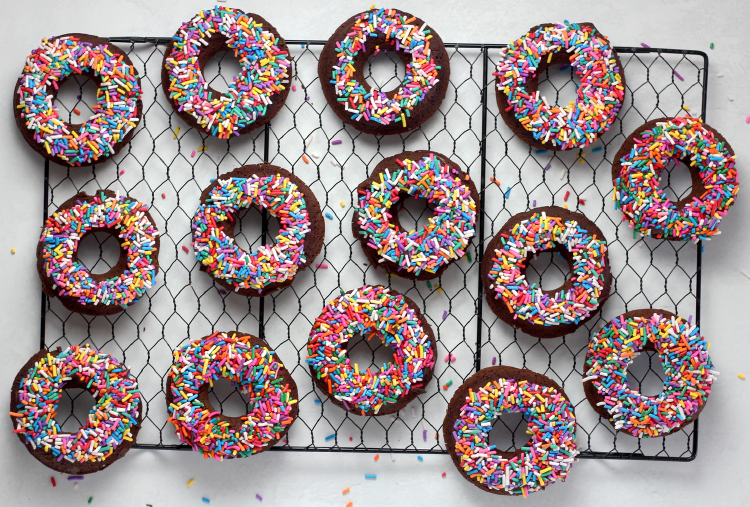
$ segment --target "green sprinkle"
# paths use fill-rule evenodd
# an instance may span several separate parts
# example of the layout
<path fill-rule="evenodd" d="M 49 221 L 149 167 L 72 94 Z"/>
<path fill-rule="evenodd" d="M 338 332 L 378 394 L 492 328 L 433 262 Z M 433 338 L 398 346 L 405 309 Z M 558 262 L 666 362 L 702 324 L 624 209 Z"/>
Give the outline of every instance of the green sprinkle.
<path fill-rule="evenodd" d="M 93 497 L 89 497 L 88 502 L 88 504 L 91 504 L 93 500 Z"/>
<path fill-rule="evenodd" d="M 710 49 L 714 49 L 714 43 L 712 43 L 714 42 L 710 43 Z"/>

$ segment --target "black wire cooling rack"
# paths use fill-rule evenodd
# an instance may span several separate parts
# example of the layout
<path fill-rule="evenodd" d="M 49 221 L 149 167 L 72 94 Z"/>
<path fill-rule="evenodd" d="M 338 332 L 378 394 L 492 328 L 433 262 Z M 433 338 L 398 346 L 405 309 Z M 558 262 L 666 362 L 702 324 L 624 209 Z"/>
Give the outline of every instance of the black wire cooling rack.
<path fill-rule="evenodd" d="M 451 63 L 451 84 L 439 111 L 419 129 L 400 136 L 378 137 L 363 134 L 341 123 L 325 101 L 317 75 L 317 59 L 324 41 L 286 41 L 294 57 L 293 90 L 278 117 L 257 132 L 227 141 L 200 134 L 174 115 L 160 88 L 160 74 L 164 48 L 170 38 L 118 37 L 108 39 L 128 53 L 142 75 L 145 115 L 130 145 L 110 161 L 92 168 L 71 168 L 45 163 L 44 217 L 79 190 L 116 189 L 148 204 L 162 234 L 158 283 L 140 302 L 118 315 L 93 317 L 67 312 L 55 298 L 41 297 L 41 347 L 89 343 L 121 359 L 137 375 L 145 401 L 145 413 L 136 448 L 183 449 L 167 419 L 164 388 L 172 350 L 186 341 L 219 330 L 239 330 L 263 337 L 278 353 L 300 387 L 300 416 L 276 450 L 445 453 L 440 429 L 450 396 L 463 380 L 481 368 L 497 363 L 532 369 L 560 382 L 576 407 L 580 457 L 689 461 L 697 455 L 698 423 L 664 439 L 639 439 L 617 433 L 588 406 L 581 383 L 588 337 L 612 317 L 631 309 L 657 307 L 699 319 L 701 245 L 636 238 L 612 202 L 611 162 L 626 135 L 650 118 L 688 114 L 705 118 L 708 56 L 700 51 L 618 47 L 627 81 L 627 98 L 616 122 L 597 144 L 587 149 L 560 153 L 533 149 L 514 137 L 498 115 L 492 74 L 502 45 L 446 44 Z M 199 269 L 191 247 L 190 221 L 202 189 L 220 174 L 240 166 L 265 161 L 287 168 L 307 182 L 332 220 L 326 220 L 325 248 L 312 267 L 297 277 L 291 287 L 261 299 L 228 294 Z M 608 238 L 614 283 L 613 293 L 600 315 L 571 335 L 543 341 L 506 326 L 485 306 L 478 266 L 486 244 L 510 216 L 535 206 L 567 205 L 594 220 Z M 422 396 L 394 416 L 364 417 L 346 413 L 316 391 L 305 363 L 307 335 L 325 302 L 365 283 L 390 285 L 419 303 L 438 339 L 436 378 Z M 478 236 L 466 256 L 431 283 L 406 281 L 369 266 L 350 228 L 356 186 L 382 158 L 417 148 L 441 152 L 467 169 L 482 193 Z M 75 77 L 62 86 L 56 105 L 75 123 L 86 117 L 95 98 L 95 85 L 85 77 Z M 274 238 L 279 224 L 251 208 L 236 224 L 238 245 L 249 250 Z M 95 234 L 82 241 L 79 258 L 95 272 L 104 272 L 117 261 L 119 245 L 113 236 Z M 575 98 L 576 79 L 571 69 L 554 65 L 540 77 L 540 90 L 561 105 Z M 645 353 L 629 370 L 630 381 L 648 395 L 658 393 L 664 375 L 657 357 Z M 518 414 L 498 418 L 490 437 L 502 450 L 524 444 L 526 424 Z M 404 64 L 388 53 L 369 65 L 365 76 L 374 87 L 395 88 Z M 527 274 L 552 288 L 563 282 L 568 270 L 559 257 L 541 253 Z M 71 412 L 62 429 L 77 429 L 93 404 L 90 396 L 69 389 L 59 413 Z M 228 415 L 245 414 L 245 398 L 227 382 L 218 382 L 212 391 L 213 403 Z M 389 360 L 389 348 L 358 339 L 350 343 L 350 356 L 359 363 L 377 365 Z M 217 90 L 240 67 L 231 55 L 220 53 L 205 70 Z M 420 199 L 407 199 L 399 217 L 404 227 L 424 223 L 431 212 Z M 678 198 L 691 190 L 688 171 L 668 169 L 668 191 Z"/>

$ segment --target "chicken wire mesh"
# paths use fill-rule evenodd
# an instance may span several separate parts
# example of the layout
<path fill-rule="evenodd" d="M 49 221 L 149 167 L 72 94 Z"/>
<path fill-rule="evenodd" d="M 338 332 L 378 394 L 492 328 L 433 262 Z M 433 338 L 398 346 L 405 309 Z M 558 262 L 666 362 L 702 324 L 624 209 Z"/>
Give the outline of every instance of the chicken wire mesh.
<path fill-rule="evenodd" d="M 652 306 L 699 318 L 701 245 L 637 238 L 614 206 L 610 167 L 625 136 L 650 118 L 687 114 L 705 117 L 708 57 L 699 51 L 617 47 L 628 83 L 625 104 L 611 129 L 591 148 L 560 153 L 531 148 L 513 136 L 498 114 L 492 73 L 502 45 L 447 44 L 451 65 L 450 87 L 438 112 L 421 127 L 407 134 L 377 138 L 344 125 L 326 103 L 316 72 L 322 41 L 286 41 L 294 57 L 293 90 L 280 114 L 262 129 L 237 139 L 220 140 L 191 129 L 174 114 L 160 87 L 161 61 L 168 38 L 121 37 L 108 39 L 129 54 L 141 75 L 144 92 L 144 117 L 131 143 L 112 159 L 91 168 L 66 168 L 45 163 L 44 217 L 79 190 L 114 189 L 147 203 L 161 233 L 158 284 L 139 302 L 118 315 L 91 317 L 69 312 L 57 300 L 42 296 L 41 347 L 88 343 L 122 360 L 138 378 L 145 401 L 143 422 L 136 448 L 185 449 L 166 420 L 165 381 L 175 347 L 218 330 L 238 330 L 262 337 L 276 350 L 297 383 L 300 396 L 299 418 L 274 450 L 357 451 L 445 453 L 440 427 L 453 390 L 477 370 L 495 363 L 532 369 L 559 382 L 576 406 L 580 457 L 691 460 L 697 451 L 697 422 L 666 439 L 640 439 L 618 434 L 590 408 L 580 380 L 588 337 L 609 319 L 628 310 Z M 292 171 L 311 187 L 323 209 L 334 217 L 326 220 L 325 247 L 311 268 L 296 277 L 292 286 L 261 299 L 228 294 L 199 268 L 191 247 L 190 223 L 202 189 L 223 172 L 264 160 Z M 485 244 L 512 215 L 539 205 L 567 205 L 594 220 L 608 238 L 614 283 L 613 293 L 600 315 L 566 337 L 541 341 L 503 324 L 485 305 L 478 267 Z M 395 416 L 363 417 L 343 412 L 314 387 L 305 359 L 308 333 L 327 300 L 364 284 L 388 285 L 418 302 L 437 338 L 438 356 L 434 380 L 425 393 Z M 470 253 L 430 283 L 409 281 L 370 267 L 350 227 L 357 186 L 382 158 L 418 148 L 441 152 L 467 170 L 481 192 L 481 220 Z M 235 224 L 239 247 L 251 250 L 274 239 L 279 222 L 256 209 L 248 209 Z M 56 104 L 74 121 L 87 116 L 95 99 L 95 85 L 84 76 L 69 79 L 61 88 Z M 118 240 L 107 234 L 91 234 L 81 242 L 80 260 L 95 272 L 105 272 L 118 261 Z M 551 66 L 540 78 L 540 91 L 561 105 L 575 99 L 576 78 L 570 67 Z M 649 395 L 659 392 L 663 376 L 658 358 L 645 353 L 629 370 L 630 383 Z M 365 75 L 372 86 L 395 88 L 404 64 L 388 52 L 370 60 Z M 515 413 L 496 420 L 490 438 L 502 450 L 525 444 L 525 421 Z M 67 390 L 60 408 L 63 428 L 71 431 L 83 423 L 93 402 L 85 391 Z M 527 273 L 548 288 L 560 285 L 569 273 L 558 255 L 540 254 Z M 213 404 L 231 417 L 247 412 L 246 398 L 227 381 L 217 382 L 211 392 Z M 348 345 L 353 361 L 373 368 L 391 359 L 390 348 L 357 338 Z M 205 70 L 213 88 L 223 91 L 240 66 L 230 53 L 219 53 Z M 432 212 L 422 199 L 406 199 L 399 216 L 404 227 L 424 224 Z M 690 177 L 678 164 L 663 179 L 677 198 L 690 192 Z"/>

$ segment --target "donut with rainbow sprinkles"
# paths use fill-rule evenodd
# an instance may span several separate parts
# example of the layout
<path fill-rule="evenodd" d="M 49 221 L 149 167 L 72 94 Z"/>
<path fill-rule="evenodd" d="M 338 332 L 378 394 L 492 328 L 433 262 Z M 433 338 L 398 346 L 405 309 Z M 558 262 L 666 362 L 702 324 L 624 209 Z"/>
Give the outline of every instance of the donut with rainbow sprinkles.
<path fill-rule="evenodd" d="M 217 6 L 200 12 L 180 26 L 165 51 L 162 67 L 162 87 L 174 110 L 188 125 L 200 131 L 222 139 L 245 134 L 265 124 L 280 112 L 289 92 L 292 60 L 285 42 L 273 26 L 257 14 L 247 14 L 238 9 Z M 203 71 L 210 59 L 219 52 L 229 50 L 240 62 L 241 71 L 229 85 L 226 94 L 212 88 Z"/>
<path fill-rule="evenodd" d="M 625 82 L 622 65 L 616 52 L 606 37 L 590 23 L 571 23 L 566 20 L 563 24 L 547 23 L 533 27 L 523 36 L 511 42 L 501 53 L 496 69 L 496 98 L 501 116 L 510 129 L 522 140 L 533 147 L 558 151 L 586 147 L 596 142 L 612 125 L 624 102 Z M 576 101 L 566 106 L 552 104 L 539 91 L 539 78 L 549 66 L 554 64 L 570 65 L 580 81 Z"/>
<path fill-rule="evenodd" d="M 691 241 L 708 240 L 719 233 L 719 224 L 735 201 L 739 191 L 738 171 L 735 166 L 736 156 L 732 148 L 721 134 L 698 118 L 688 117 L 653 119 L 638 128 L 627 138 L 616 155 L 612 168 L 616 207 L 622 210 L 625 219 L 629 220 L 633 228 L 645 236 L 676 241 Z M 660 186 L 663 172 L 670 164 L 683 161 L 690 169 L 692 188 L 688 195 L 676 201 L 671 200 Z"/>
<path fill-rule="evenodd" d="M 532 371 L 505 366 L 495 366 L 482 369 L 471 376 L 457 389 L 450 401 L 442 427 L 446 448 L 456 467 L 464 478 L 484 491 L 500 495 L 521 495 L 525 497 L 558 481 L 565 481 L 578 454 L 576 443 L 577 426 L 574 406 L 561 387 L 550 378 Z M 514 451 L 504 451 L 489 443 L 489 436 L 496 419 L 507 413 L 522 413 L 528 424 L 529 441 Z"/>
<path fill-rule="evenodd" d="M 611 423 L 615 429 L 636 437 L 660 437 L 674 433 L 696 420 L 704 408 L 717 375 L 708 352 L 708 344 L 691 318 L 685 319 L 665 310 L 645 309 L 632 311 L 614 318 L 590 340 L 585 361 L 584 391 L 594 410 Z M 645 396 L 627 383 L 627 369 L 641 351 L 657 351 L 666 376 L 662 390 L 657 396 Z"/>
<path fill-rule="evenodd" d="M 376 135 L 404 133 L 417 128 L 438 110 L 446 94 L 450 77 L 449 56 L 439 35 L 422 20 L 410 14 L 394 9 L 374 8 L 351 17 L 343 23 L 328 40 L 323 49 L 319 60 L 318 75 L 329 106 L 342 121 L 365 133 Z M 386 51 L 393 51 L 405 64 L 405 74 L 397 88 L 390 91 L 372 88 L 365 78 L 364 71 L 369 58 Z"/>
<path fill-rule="evenodd" d="M 437 355 L 436 341 L 432 330 L 414 301 L 392 289 L 366 285 L 361 288 L 344 293 L 327 304 L 315 321 L 309 337 L 307 362 L 316 386 L 328 396 L 334 404 L 356 415 L 377 416 L 396 413 L 424 391 L 431 380 Z M 353 364 L 348 356 L 348 343 L 357 333 L 369 340 L 375 338 L 393 350 L 393 361 L 386 363 L 375 373 L 366 367 L 360 370 L 358 363 Z"/>

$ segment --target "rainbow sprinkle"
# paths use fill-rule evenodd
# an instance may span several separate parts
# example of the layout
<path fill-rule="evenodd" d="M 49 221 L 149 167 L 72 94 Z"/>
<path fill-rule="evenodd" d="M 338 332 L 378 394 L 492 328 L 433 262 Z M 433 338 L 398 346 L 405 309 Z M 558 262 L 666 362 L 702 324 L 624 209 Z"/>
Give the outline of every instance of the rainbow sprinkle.
<path fill-rule="evenodd" d="M 415 311 L 407 305 L 403 295 L 381 286 L 365 286 L 344 294 L 328 303 L 320 316 L 316 318 L 309 337 L 307 362 L 315 373 L 315 379 L 327 385 L 329 395 L 344 404 L 347 410 L 364 415 L 376 415 L 385 406 L 397 403 L 416 389 L 423 388 L 424 377 L 429 374 L 436 361 L 435 346 L 424 329 L 427 324 L 418 320 Z M 368 338 L 377 337 L 394 350 L 393 361 L 383 365 L 378 373 L 374 374 L 368 369 L 360 372 L 357 365 L 352 366 L 346 352 L 347 343 L 357 332 Z"/>
<path fill-rule="evenodd" d="M 108 197 L 101 191 L 99 194 L 81 201 L 68 208 L 59 210 L 47 219 L 40 239 L 44 273 L 59 289 L 58 295 L 77 298 L 80 305 L 105 306 L 119 305 L 124 308 L 140 299 L 146 291 L 155 284 L 157 251 L 156 244 L 158 232 L 146 215 L 148 208 L 144 203 L 122 196 Z M 127 254 L 127 269 L 115 276 L 98 282 L 93 279 L 91 273 L 76 257 L 80 241 L 88 232 L 104 229 L 116 231 Z"/>
<path fill-rule="evenodd" d="M 398 264 L 399 268 L 418 275 L 423 272 L 435 274 L 443 267 L 464 256 L 466 248 L 474 234 L 477 215 L 477 204 L 471 195 L 471 190 L 457 169 L 451 168 L 431 153 L 420 160 L 396 159 L 400 167 L 385 169 L 369 187 L 359 190 L 359 204 L 357 210 L 357 221 L 360 235 L 367 238 L 367 246 L 377 251 L 381 262 L 389 261 Z M 421 197 L 435 204 L 434 214 L 423 229 L 406 232 L 391 222 L 391 209 L 401 198 L 400 193 Z"/>
<path fill-rule="evenodd" d="M 95 45 L 71 36 L 43 39 L 40 45 L 28 56 L 16 91 L 21 117 L 25 120 L 26 128 L 34 132 L 34 141 L 40 145 L 59 163 L 74 166 L 89 165 L 113 155 L 122 141 L 138 123 L 142 112 L 139 108 L 142 93 L 140 80 L 134 67 L 125 62 L 125 55 L 114 45 Z M 72 125 L 62 120 L 54 101 L 59 86 L 68 76 L 91 73 L 98 78 L 97 103 L 92 106 L 93 116 L 74 130 Z"/>
<path fill-rule="evenodd" d="M 576 446 L 576 420 L 572 405 L 560 392 L 551 387 L 536 385 L 525 380 L 519 381 L 501 378 L 487 383 L 475 390 L 470 388 L 462 406 L 459 418 L 453 424 L 454 451 L 460 459 L 459 465 L 471 479 L 491 490 L 503 490 L 513 495 L 533 493 L 559 480 L 565 481 L 578 453 Z M 522 412 L 528 424 L 528 431 L 532 436 L 530 441 L 521 448 L 521 452 L 509 459 L 500 455 L 495 445 L 489 445 L 489 435 L 494 419 L 504 413 L 515 413 Z"/>
<path fill-rule="evenodd" d="M 707 240 L 719 233 L 718 224 L 735 200 L 739 189 L 738 173 L 735 167 L 735 156 L 731 154 L 728 144 L 717 139 L 715 133 L 704 126 L 700 118 L 678 117 L 663 122 L 659 122 L 652 128 L 633 136 L 635 144 L 629 153 L 620 159 L 620 173 L 615 182 L 615 201 L 617 206 L 641 234 L 658 238 L 698 241 Z M 688 158 L 691 166 L 698 170 L 703 186 L 702 193 L 685 203 L 671 201 L 660 187 L 660 175 L 670 162 Z"/>
<path fill-rule="evenodd" d="M 516 119 L 533 135 L 535 139 L 563 150 L 584 147 L 596 142 L 599 136 L 608 130 L 616 118 L 624 99 L 624 88 L 615 52 L 605 37 L 594 28 L 567 22 L 553 26 L 543 26 L 511 43 L 501 54 L 496 71 L 493 75 L 497 76 L 497 89 L 507 96 L 508 104 L 507 111 L 512 111 Z M 559 50 L 570 54 L 569 60 L 581 82 L 578 88 L 578 101 L 567 107 L 551 106 L 538 90 L 533 96 L 526 92 L 526 86 L 536 78 L 537 69 L 545 58 L 549 60 Z"/>
<path fill-rule="evenodd" d="M 269 448 L 282 438 L 296 417 L 296 388 L 290 376 L 284 377 L 283 366 L 275 352 L 268 349 L 262 341 L 249 335 L 234 333 L 215 332 L 210 336 L 193 341 L 173 351 L 174 363 L 168 373 L 168 386 L 172 401 L 168 403 L 169 421 L 175 426 L 177 435 L 183 443 L 191 445 L 195 451 L 219 460 L 250 456 Z M 201 399 L 200 393 L 221 377 L 232 382 L 239 389 L 249 391 L 250 412 L 241 418 L 242 424 L 237 428 L 218 412 L 210 410 Z"/>
<path fill-rule="evenodd" d="M 606 263 L 607 244 L 605 239 L 591 234 L 580 226 L 577 221 L 548 216 L 546 211 L 534 213 L 529 219 L 516 223 L 510 233 L 501 232 L 502 250 L 495 250 L 488 276 L 492 282 L 490 287 L 495 293 L 495 299 L 502 299 L 514 317 L 542 326 L 554 326 L 564 324 L 578 323 L 597 311 L 601 294 L 604 289 L 604 280 L 609 267 Z M 573 264 L 571 271 L 570 286 L 567 290 L 552 293 L 544 291 L 535 283 L 529 284 L 525 276 L 529 254 L 556 248 L 559 244 L 572 254 Z"/>
<path fill-rule="evenodd" d="M 140 423 L 141 397 L 136 378 L 112 356 L 95 350 L 88 345 L 69 347 L 57 355 L 47 354 L 36 362 L 17 386 L 19 403 L 11 414 L 15 422 L 15 433 L 22 435 L 28 445 L 35 449 L 41 448 L 55 456 L 58 462 L 65 460 L 72 463 L 91 463 L 104 461 L 111 456 L 125 440 L 133 441 L 132 429 Z M 90 412 L 85 425 L 74 434 L 64 433 L 55 417 L 65 384 L 72 381 L 83 383 L 94 396 L 96 403 Z"/>
<path fill-rule="evenodd" d="M 439 71 L 442 67 L 435 64 L 430 48 L 431 31 L 425 23 L 421 26 L 409 24 L 417 19 L 409 18 L 395 10 L 381 8 L 363 12 L 355 20 L 345 39 L 336 43 L 337 64 L 332 67 L 330 83 L 334 85 L 338 103 L 350 114 L 352 120 L 378 123 L 384 125 L 401 124 L 405 129 L 412 110 L 426 97 L 429 92 L 439 81 Z M 385 34 L 385 41 L 397 51 L 402 50 L 410 55 L 410 61 L 406 66 L 405 76 L 399 88 L 393 93 L 386 93 L 369 87 L 366 83 L 361 83 L 354 77 L 357 71 L 354 62 L 360 51 L 365 51 L 365 45 L 369 38 L 376 38 L 380 34 Z M 376 45 L 376 53 L 389 50 Z"/>
<path fill-rule="evenodd" d="M 259 294 L 267 287 L 294 278 L 300 265 L 306 264 L 307 256 L 305 250 L 305 237 L 310 231 L 311 224 L 304 197 L 297 186 L 289 177 L 278 173 L 260 177 L 254 174 L 251 178 L 234 177 L 216 180 L 217 184 L 212 188 L 208 197 L 195 213 L 192 226 L 197 259 L 208 268 L 213 276 L 227 281 L 234 285 L 236 291 L 256 288 Z M 279 220 L 280 230 L 273 244 L 259 246 L 257 252 L 249 254 L 238 247 L 231 235 L 231 229 L 240 209 L 254 205 L 266 209 Z"/>
<path fill-rule="evenodd" d="M 603 399 L 598 405 L 603 406 L 611 415 L 615 428 L 637 437 L 656 437 L 666 435 L 683 425 L 698 413 L 710 393 L 715 376 L 706 341 L 701 337 L 697 326 L 677 316 L 655 311 L 650 318 L 625 314 L 615 318 L 602 329 L 590 342 L 585 364 L 587 368 L 583 382 L 591 382 Z M 636 389 L 631 389 L 627 382 L 627 368 L 646 347 L 656 349 L 664 368 L 665 377 L 663 391 L 656 396 L 644 396 Z"/>
<path fill-rule="evenodd" d="M 269 31 L 263 30 L 263 25 L 238 9 L 217 6 L 212 9 L 201 11 L 192 19 L 182 24 L 173 38 L 171 52 L 165 54 L 164 65 L 169 75 L 169 97 L 179 109 L 191 115 L 205 132 L 222 139 L 228 139 L 231 134 L 239 135 L 259 119 L 265 116 L 274 96 L 282 93 L 288 83 L 291 60 L 284 41 Z M 215 35 L 226 39 L 226 45 L 240 61 L 241 71 L 229 85 L 229 92 L 221 94 L 211 89 L 204 77 L 200 64 L 201 48 L 208 45 L 207 40 Z"/>

